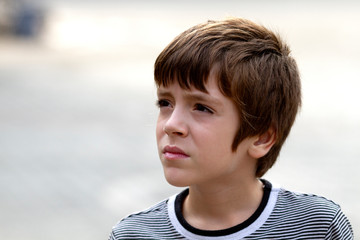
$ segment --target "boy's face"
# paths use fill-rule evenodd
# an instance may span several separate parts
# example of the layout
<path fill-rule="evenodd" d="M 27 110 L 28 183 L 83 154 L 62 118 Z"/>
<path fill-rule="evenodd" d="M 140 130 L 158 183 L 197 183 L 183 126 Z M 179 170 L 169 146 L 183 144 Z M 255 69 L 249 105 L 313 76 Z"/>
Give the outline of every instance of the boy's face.
<path fill-rule="evenodd" d="M 249 172 L 253 173 L 254 164 L 254 160 L 250 158 L 247 152 L 251 144 L 250 138 L 242 141 L 235 152 L 232 151 L 231 146 L 239 126 L 239 119 L 238 112 L 233 102 L 222 94 L 219 89 L 214 75 L 211 71 L 206 87 L 208 93 L 202 92 L 194 88 L 187 90 L 182 89 L 176 81 L 167 87 L 160 86 L 158 89 L 158 104 L 160 109 L 157 123 L 156 134 L 159 154 L 167 181 L 174 186 L 188 186 L 207 183 L 206 184 L 225 182 L 240 178 L 239 173 L 249 174 Z"/>

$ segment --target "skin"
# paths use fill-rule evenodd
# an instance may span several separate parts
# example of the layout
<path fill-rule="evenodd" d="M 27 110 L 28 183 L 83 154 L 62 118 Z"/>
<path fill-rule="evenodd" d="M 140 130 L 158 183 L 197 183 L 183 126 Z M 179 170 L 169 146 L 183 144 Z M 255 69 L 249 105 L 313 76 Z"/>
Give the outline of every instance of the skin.
<path fill-rule="evenodd" d="M 247 138 L 241 142 L 236 151 L 232 151 L 231 146 L 240 122 L 235 104 L 221 93 L 217 85 L 215 74 L 211 71 L 206 87 L 208 93 L 202 92 L 194 88 L 188 90 L 182 89 L 176 81 L 167 87 L 159 86 L 158 91 L 158 97 L 159 113 L 156 130 L 157 143 L 161 162 L 163 166 L 165 178 L 172 185 L 182 187 L 188 186 L 190 191 L 184 203 L 183 214 L 188 223 L 197 228 L 207 230 L 218 230 L 234 226 L 246 220 L 255 212 L 261 201 L 263 193 L 262 184 L 255 176 L 256 160 L 267 153 L 270 149 L 274 141 L 274 135 L 271 131 L 261 136 L 256 136 Z"/>

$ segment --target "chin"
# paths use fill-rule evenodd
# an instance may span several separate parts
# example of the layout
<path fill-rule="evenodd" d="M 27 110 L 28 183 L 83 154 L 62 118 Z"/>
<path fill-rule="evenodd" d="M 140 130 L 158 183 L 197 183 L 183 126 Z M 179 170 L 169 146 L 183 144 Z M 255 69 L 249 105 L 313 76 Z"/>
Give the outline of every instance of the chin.
<path fill-rule="evenodd" d="M 169 184 L 175 187 L 181 187 L 179 188 L 184 187 L 188 187 L 189 185 L 185 183 L 174 181 L 170 181 L 167 179 L 166 179 Z"/>
<path fill-rule="evenodd" d="M 188 180 L 190 180 L 185 176 L 181 176 L 181 175 L 176 173 L 173 171 L 166 171 L 165 169 L 164 173 L 166 181 L 171 185 L 177 187 L 188 187 L 190 184 Z"/>

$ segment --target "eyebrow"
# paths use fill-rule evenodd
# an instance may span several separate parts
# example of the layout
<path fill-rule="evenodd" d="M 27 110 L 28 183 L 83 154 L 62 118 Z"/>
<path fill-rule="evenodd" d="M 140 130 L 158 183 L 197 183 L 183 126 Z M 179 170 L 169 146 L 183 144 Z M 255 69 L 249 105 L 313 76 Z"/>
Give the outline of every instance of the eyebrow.
<path fill-rule="evenodd" d="M 221 101 L 214 97 L 206 93 L 199 92 L 195 92 L 195 93 L 190 91 L 186 91 L 184 94 L 185 99 L 192 101 L 198 101 L 213 104 L 222 108 L 223 104 Z M 157 90 L 157 95 L 160 97 L 166 97 L 173 98 L 173 94 L 169 91 L 160 89 Z"/>

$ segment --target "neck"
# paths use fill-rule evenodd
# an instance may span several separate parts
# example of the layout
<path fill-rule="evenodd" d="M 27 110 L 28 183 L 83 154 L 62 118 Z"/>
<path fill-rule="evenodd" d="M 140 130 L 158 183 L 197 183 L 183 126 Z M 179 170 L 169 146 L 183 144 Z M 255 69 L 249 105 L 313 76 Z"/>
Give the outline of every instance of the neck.
<path fill-rule="evenodd" d="M 257 179 L 253 179 L 245 182 L 239 182 L 235 185 L 226 185 L 206 187 L 207 186 L 189 186 L 189 194 L 185 200 L 183 208 L 183 215 L 187 222 L 194 227 L 205 230 L 216 230 L 225 229 L 241 223 L 248 219 L 256 210 L 260 205 L 263 194 L 263 183 Z"/>

